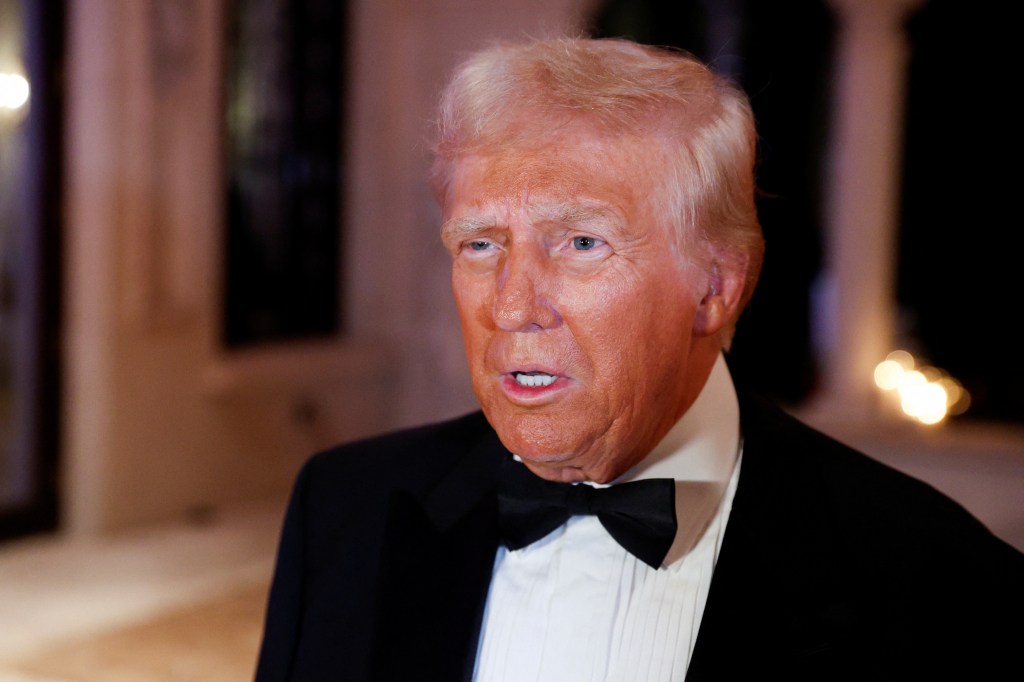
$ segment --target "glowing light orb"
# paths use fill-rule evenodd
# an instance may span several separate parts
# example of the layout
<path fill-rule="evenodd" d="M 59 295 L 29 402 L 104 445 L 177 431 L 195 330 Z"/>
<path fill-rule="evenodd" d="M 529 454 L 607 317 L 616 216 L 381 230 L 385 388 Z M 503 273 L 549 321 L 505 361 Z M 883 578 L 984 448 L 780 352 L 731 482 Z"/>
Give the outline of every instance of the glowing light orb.
<path fill-rule="evenodd" d="M 27 103 L 30 95 L 30 88 L 29 83 L 25 77 L 19 74 L 7 73 L 0 73 L 0 109 L 15 110 L 19 109 Z"/>
<path fill-rule="evenodd" d="M 905 370 L 897 361 L 887 359 L 877 365 L 874 371 L 874 378 L 876 386 L 884 390 L 892 390 L 897 388 L 899 381 Z"/>

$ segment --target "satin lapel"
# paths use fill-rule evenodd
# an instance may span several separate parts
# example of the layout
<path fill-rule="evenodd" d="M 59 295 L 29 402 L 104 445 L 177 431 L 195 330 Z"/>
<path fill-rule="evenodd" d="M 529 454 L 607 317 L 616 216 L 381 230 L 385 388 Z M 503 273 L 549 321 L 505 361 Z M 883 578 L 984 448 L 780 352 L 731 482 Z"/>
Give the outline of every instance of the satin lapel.
<path fill-rule="evenodd" d="M 792 459 L 780 455 L 780 447 L 800 447 L 787 418 L 781 417 L 776 410 L 741 392 L 740 399 L 744 444 L 739 483 L 688 672 L 687 682 L 740 678 L 754 667 L 789 671 L 799 680 L 798 671 L 816 669 L 836 654 L 833 645 L 855 608 L 843 599 L 849 593 L 842 584 L 846 574 L 818 497 L 821 486 L 813 471 L 792 464 Z"/>
<path fill-rule="evenodd" d="M 507 453 L 490 430 L 486 438 L 464 458 L 421 500 L 410 494 L 396 495 L 391 501 L 382 559 L 381 587 L 374 649 L 373 678 L 380 680 L 467 680 L 473 668 L 483 610 L 498 544 L 495 485 L 497 465 Z"/>

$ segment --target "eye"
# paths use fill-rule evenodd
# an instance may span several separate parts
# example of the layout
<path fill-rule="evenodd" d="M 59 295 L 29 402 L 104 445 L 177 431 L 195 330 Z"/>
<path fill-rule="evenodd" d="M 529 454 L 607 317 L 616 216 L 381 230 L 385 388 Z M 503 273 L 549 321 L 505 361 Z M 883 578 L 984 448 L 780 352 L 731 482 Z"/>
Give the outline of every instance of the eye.
<path fill-rule="evenodd" d="M 479 238 L 475 239 L 469 239 L 461 242 L 457 255 L 466 260 L 476 262 L 491 262 L 500 252 L 501 246 L 496 244 L 494 240 L 487 238 Z"/>
<path fill-rule="evenodd" d="M 572 243 L 573 247 L 577 250 L 584 251 L 590 250 L 597 246 L 600 240 L 588 236 L 578 236 L 573 238 Z"/>

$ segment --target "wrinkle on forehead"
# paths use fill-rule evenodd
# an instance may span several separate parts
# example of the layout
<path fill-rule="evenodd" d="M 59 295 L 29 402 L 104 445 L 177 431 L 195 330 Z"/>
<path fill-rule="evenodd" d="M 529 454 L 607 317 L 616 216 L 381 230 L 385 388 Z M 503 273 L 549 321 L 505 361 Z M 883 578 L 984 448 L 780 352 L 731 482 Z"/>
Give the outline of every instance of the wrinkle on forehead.
<path fill-rule="evenodd" d="M 575 149 L 560 152 L 548 149 L 518 150 L 466 157 L 457 162 L 454 181 L 450 187 L 447 199 L 448 206 L 455 193 L 470 201 L 461 208 L 476 208 L 480 210 L 504 210 L 538 206 L 534 213 L 547 211 L 554 217 L 561 212 L 567 219 L 577 215 L 584 205 L 594 206 L 609 203 L 597 197 L 606 197 L 611 201 L 632 200 L 637 189 L 631 186 L 635 176 L 626 170 L 618 174 L 605 172 L 612 167 L 627 168 L 620 159 L 606 151 L 602 158 L 578 158 L 584 151 Z"/>
<path fill-rule="evenodd" d="M 591 223 L 601 221 L 617 220 L 617 215 L 613 208 L 603 202 L 585 197 L 578 197 L 573 199 L 563 200 L 544 200 L 526 203 L 526 210 L 531 220 L 538 222 L 546 221 L 570 224 Z"/>
<path fill-rule="evenodd" d="M 530 152 L 520 152 L 483 157 L 481 161 L 486 167 L 477 179 L 480 192 L 491 197 L 515 198 L 521 205 L 526 204 L 536 194 L 547 197 L 560 198 L 573 197 L 586 191 L 583 179 L 593 175 L 589 163 L 544 149 Z"/>

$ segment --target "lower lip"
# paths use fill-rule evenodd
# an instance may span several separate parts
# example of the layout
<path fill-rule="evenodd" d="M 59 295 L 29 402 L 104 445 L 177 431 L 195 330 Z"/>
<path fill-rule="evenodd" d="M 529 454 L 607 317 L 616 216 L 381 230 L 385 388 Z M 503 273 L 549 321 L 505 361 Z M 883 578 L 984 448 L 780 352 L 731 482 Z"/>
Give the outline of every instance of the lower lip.
<path fill-rule="evenodd" d="M 570 383 L 567 378 L 559 376 L 550 384 L 546 386 L 526 386 L 518 384 L 513 375 L 507 374 L 501 377 L 500 385 L 503 391 L 513 402 L 526 403 L 534 403 L 546 401 L 567 389 Z"/>

